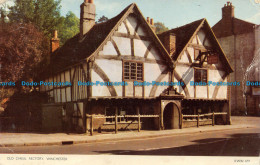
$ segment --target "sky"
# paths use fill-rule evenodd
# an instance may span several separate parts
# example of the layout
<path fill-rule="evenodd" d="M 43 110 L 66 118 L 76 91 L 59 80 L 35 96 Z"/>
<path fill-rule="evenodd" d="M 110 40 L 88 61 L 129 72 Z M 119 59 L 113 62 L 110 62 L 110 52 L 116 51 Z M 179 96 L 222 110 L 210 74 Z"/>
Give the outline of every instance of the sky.
<path fill-rule="evenodd" d="M 132 3 L 136 3 L 140 9 L 144 17 L 149 17 L 154 19 L 154 22 L 163 22 L 165 26 L 171 29 L 176 27 L 181 26 L 202 18 L 206 18 L 211 26 L 215 25 L 222 17 L 222 8 L 228 0 L 94 0 L 96 7 L 96 19 L 97 19 L 104 15 L 109 18 L 111 18 L 117 15 L 125 8 Z M 235 8 L 235 17 L 243 20 L 257 24 L 260 24 L 260 0 L 229 0 Z M 61 0 L 61 14 L 64 16 L 70 11 L 74 12 L 79 18 L 80 14 L 80 4 L 85 0 Z M 0 0 L 0 4 L 5 1 L 13 1 L 11 0 Z"/>
<path fill-rule="evenodd" d="M 136 3 L 140 9 L 144 17 L 148 17 L 153 18 L 155 22 L 162 22 L 169 28 L 173 28 L 184 25 L 191 22 L 202 18 L 206 18 L 211 26 L 215 25 L 222 17 L 222 8 L 227 1 L 228 0 L 94 0 L 96 7 L 96 19 L 97 19 L 104 15 L 109 18 L 113 17 L 120 13 L 123 9 L 132 3 Z M 260 0 L 229 0 L 235 8 L 235 17 L 250 22 L 257 24 L 260 24 Z M 85 0 L 62 0 L 61 5 L 61 13 L 65 16 L 68 11 L 72 11 L 74 13 L 79 17 L 80 13 L 80 4 Z"/>

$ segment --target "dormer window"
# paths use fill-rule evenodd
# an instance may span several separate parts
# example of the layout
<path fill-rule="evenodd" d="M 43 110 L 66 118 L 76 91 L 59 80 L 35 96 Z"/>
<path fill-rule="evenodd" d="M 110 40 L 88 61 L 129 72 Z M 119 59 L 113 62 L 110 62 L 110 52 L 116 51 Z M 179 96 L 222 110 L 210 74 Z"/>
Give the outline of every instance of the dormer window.
<path fill-rule="evenodd" d="M 143 81 L 143 63 L 139 62 L 132 62 L 126 61 L 125 63 L 124 61 L 123 70 L 123 77 L 124 81 L 127 80 L 139 81 Z"/>

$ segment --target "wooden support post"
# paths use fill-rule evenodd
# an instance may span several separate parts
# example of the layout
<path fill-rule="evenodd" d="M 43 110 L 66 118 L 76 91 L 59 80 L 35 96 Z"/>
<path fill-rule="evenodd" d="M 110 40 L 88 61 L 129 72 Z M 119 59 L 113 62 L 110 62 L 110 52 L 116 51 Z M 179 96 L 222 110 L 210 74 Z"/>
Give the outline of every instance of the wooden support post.
<path fill-rule="evenodd" d="M 183 114 L 181 114 L 181 123 L 180 127 L 182 130 L 183 126 Z"/>
<path fill-rule="evenodd" d="M 86 134 L 88 134 L 88 116 L 86 114 Z"/>
<path fill-rule="evenodd" d="M 93 136 L 93 115 L 91 115 L 91 125 L 90 123 L 91 126 L 90 135 Z"/>
<path fill-rule="evenodd" d="M 138 131 L 139 133 L 141 129 L 140 116 L 140 111 L 139 107 L 137 107 L 138 119 Z"/>
<path fill-rule="evenodd" d="M 116 107 L 115 114 L 115 134 L 119 133 L 118 132 L 118 116 L 117 118 L 118 112 L 118 107 Z"/>
<path fill-rule="evenodd" d="M 212 126 L 216 125 L 215 124 L 215 120 L 214 122 L 215 118 L 214 113 L 213 111 L 212 118 Z"/>
<path fill-rule="evenodd" d="M 159 114 L 158 121 L 158 129 L 161 130 L 160 115 Z"/>
<path fill-rule="evenodd" d="M 199 114 L 198 112 L 197 121 L 197 127 L 199 127 Z"/>

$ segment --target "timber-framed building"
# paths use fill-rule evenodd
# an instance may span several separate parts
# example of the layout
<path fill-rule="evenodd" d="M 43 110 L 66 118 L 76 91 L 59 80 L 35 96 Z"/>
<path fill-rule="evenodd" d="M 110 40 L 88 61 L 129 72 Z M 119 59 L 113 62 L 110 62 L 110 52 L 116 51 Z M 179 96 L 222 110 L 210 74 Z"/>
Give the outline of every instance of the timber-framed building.
<path fill-rule="evenodd" d="M 170 129 L 181 128 L 183 125 L 182 115 L 185 114 L 195 115 L 199 113 L 224 112 L 227 114 L 220 119 L 223 124 L 230 124 L 229 97 L 229 91 L 227 86 L 212 86 L 204 85 L 194 86 L 190 85 L 190 81 L 201 82 L 215 81 L 216 82 L 228 82 L 228 76 L 232 70 L 210 27 L 205 19 L 200 20 L 177 29 L 174 29 L 157 36 L 154 31 L 153 20 L 148 18 L 147 21 L 136 4 L 132 4 L 123 10 L 120 14 L 104 23 L 95 24 L 95 5 L 92 0 L 86 0 L 81 6 L 80 33 L 67 41 L 62 47 L 58 48 L 58 43 L 57 34 L 52 40 L 52 50 L 54 51 L 51 56 L 49 71 L 45 75 L 44 81 L 49 82 L 71 82 L 71 86 L 63 86 L 57 87 L 45 86 L 41 86 L 40 91 L 47 92 L 50 97 L 50 103 L 62 105 L 63 109 L 65 115 L 73 116 L 73 122 L 75 129 L 85 131 L 91 124 L 85 121 L 87 115 L 111 116 L 116 115 L 122 116 L 116 122 L 119 123 L 118 127 L 131 129 L 136 127 L 136 123 L 134 119 L 130 117 L 123 117 L 129 115 L 158 115 L 160 119 L 150 118 L 146 118 L 142 119 L 142 129 Z M 101 129 L 107 127 L 114 122 L 114 118 L 100 118 L 95 120 L 93 127 L 95 129 Z M 101 82 L 124 82 L 128 85 L 79 85 L 78 82 Z M 209 56 L 214 60 L 213 54 L 217 56 L 217 63 L 208 64 Z M 143 83 L 147 83 L 157 82 L 162 84 L 152 85 L 136 85 L 135 82 Z M 174 86 L 166 85 L 164 84 L 178 82 L 184 85 Z M 209 104 L 211 108 L 206 108 Z"/>

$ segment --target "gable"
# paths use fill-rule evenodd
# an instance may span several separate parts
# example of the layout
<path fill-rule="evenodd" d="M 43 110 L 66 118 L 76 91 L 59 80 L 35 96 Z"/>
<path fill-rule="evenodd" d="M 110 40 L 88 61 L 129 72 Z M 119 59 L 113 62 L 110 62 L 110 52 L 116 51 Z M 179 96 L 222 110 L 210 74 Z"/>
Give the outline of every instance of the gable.
<path fill-rule="evenodd" d="M 109 38 L 104 44 L 103 46 L 97 54 L 97 56 L 104 56 L 105 58 L 111 56 L 115 57 L 120 56 L 131 56 L 142 59 L 140 60 L 148 59 L 156 61 L 163 61 L 166 65 L 169 61 L 169 55 L 159 49 L 159 48 L 164 49 L 160 42 L 147 23 L 140 13 L 139 13 L 137 8 L 129 14 L 123 19 L 122 19 L 113 32 L 113 33 Z"/>
<path fill-rule="evenodd" d="M 190 63 L 190 64 L 198 62 L 197 60 L 196 62 L 196 56 L 197 58 L 198 54 L 199 51 L 204 52 L 210 51 L 217 52 L 216 48 L 215 48 L 214 44 L 216 45 L 213 40 L 212 40 L 210 35 L 205 28 L 201 28 L 195 33 L 191 39 L 190 44 L 189 42 L 186 48 L 183 52 L 184 53 L 180 54 L 178 59 L 177 60 L 178 62 L 185 63 Z M 223 58 L 221 58 L 217 64 L 212 64 L 212 66 L 214 66 L 220 69 L 220 67 L 223 71 Z M 221 55 L 218 52 L 219 56 Z"/>

